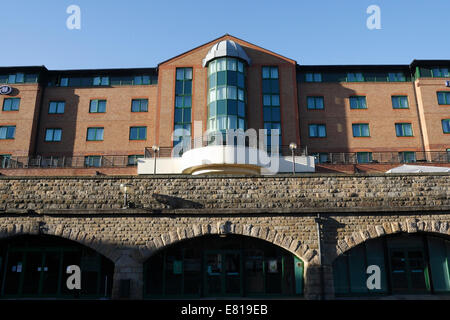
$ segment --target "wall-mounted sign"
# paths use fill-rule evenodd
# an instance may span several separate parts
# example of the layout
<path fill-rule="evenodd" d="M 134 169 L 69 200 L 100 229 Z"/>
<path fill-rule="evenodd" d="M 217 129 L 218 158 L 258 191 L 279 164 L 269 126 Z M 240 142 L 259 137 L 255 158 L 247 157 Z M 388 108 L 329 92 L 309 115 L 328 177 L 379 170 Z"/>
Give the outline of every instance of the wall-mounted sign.
<path fill-rule="evenodd" d="M 276 273 L 278 272 L 278 268 L 276 267 L 278 267 L 277 260 L 269 260 L 268 263 L 268 272 L 271 273 Z"/>
<path fill-rule="evenodd" d="M 3 95 L 9 95 L 12 91 L 13 90 L 12 87 L 5 85 L 1 86 L 0 87 L 0 94 Z"/>

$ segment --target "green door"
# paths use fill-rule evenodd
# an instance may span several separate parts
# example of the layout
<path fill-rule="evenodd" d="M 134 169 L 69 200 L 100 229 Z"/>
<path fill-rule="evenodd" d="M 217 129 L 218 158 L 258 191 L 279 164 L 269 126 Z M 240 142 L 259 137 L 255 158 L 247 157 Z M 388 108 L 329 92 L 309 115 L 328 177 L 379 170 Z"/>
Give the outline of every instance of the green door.
<path fill-rule="evenodd" d="M 425 263 L 424 254 L 422 249 L 400 248 L 398 249 L 390 249 L 390 261 L 391 271 L 392 287 L 393 293 L 424 293 L 430 290 L 429 282 L 428 269 Z"/>
<path fill-rule="evenodd" d="M 205 252 L 205 260 L 204 280 L 205 296 L 241 296 L 243 292 L 242 279 L 242 260 L 240 251 L 217 250 L 219 251 L 209 251 Z"/>

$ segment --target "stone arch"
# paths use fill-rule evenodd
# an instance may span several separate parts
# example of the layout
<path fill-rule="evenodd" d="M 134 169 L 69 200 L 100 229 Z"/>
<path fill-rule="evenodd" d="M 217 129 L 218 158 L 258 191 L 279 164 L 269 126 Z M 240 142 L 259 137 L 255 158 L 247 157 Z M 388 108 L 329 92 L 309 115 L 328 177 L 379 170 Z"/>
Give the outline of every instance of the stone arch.
<path fill-rule="evenodd" d="M 114 249 L 114 246 L 112 246 L 102 243 L 101 239 L 97 239 L 94 235 L 90 235 L 82 231 L 68 227 L 63 224 L 54 225 L 52 224 L 47 224 L 43 221 L 30 221 L 27 222 L 11 224 L 4 228 L 0 229 L 0 239 L 24 235 L 49 235 L 58 237 L 73 241 L 90 248 L 107 258 L 113 262 L 118 259 L 119 255 Z"/>
<path fill-rule="evenodd" d="M 216 224 L 196 224 L 186 227 L 178 228 L 170 232 L 154 238 L 143 245 L 139 247 L 140 255 L 140 261 L 144 262 L 154 254 L 168 246 L 184 240 L 188 240 L 206 235 L 232 234 L 252 237 L 267 241 L 275 245 L 282 247 L 302 260 L 305 266 L 305 270 L 309 264 L 318 264 L 318 258 L 315 250 L 310 248 L 307 244 L 303 244 L 299 239 L 293 238 L 275 230 L 273 230 L 268 227 L 263 228 L 259 226 L 254 226 L 250 224 L 238 224 L 227 221 L 223 221 Z"/>
<path fill-rule="evenodd" d="M 450 236 L 450 222 L 438 220 L 423 220 L 415 218 L 411 218 L 398 221 L 388 222 L 378 225 L 370 225 L 365 229 L 361 229 L 354 232 L 350 235 L 338 241 L 334 255 L 330 257 L 331 264 L 335 259 L 356 246 L 368 240 L 377 238 L 392 234 L 401 233 L 401 232 L 410 233 L 424 232 L 440 234 Z"/>

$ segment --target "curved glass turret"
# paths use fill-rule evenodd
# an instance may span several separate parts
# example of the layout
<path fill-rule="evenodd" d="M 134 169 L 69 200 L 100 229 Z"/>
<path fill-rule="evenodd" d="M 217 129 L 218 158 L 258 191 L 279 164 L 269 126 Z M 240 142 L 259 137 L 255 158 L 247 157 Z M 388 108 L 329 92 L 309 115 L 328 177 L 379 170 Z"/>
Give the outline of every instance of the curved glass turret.
<path fill-rule="evenodd" d="M 247 127 L 246 120 L 246 107 L 247 101 L 246 78 L 246 63 L 240 59 L 231 57 L 222 57 L 213 60 L 208 63 L 208 118 L 207 127 L 210 133 L 215 132 L 220 132 L 225 133 L 229 129 L 241 129 L 245 131 Z"/>

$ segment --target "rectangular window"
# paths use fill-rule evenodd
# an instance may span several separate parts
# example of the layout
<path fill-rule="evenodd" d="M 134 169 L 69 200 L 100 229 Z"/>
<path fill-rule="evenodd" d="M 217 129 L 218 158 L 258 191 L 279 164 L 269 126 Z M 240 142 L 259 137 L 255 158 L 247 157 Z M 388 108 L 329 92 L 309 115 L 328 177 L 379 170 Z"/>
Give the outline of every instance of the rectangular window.
<path fill-rule="evenodd" d="M 6 168 L 10 167 L 11 158 L 11 154 L 1 154 L 0 157 L 0 167 L 2 168 Z"/>
<path fill-rule="evenodd" d="M 409 137 L 413 136 L 412 127 L 411 123 L 396 123 L 395 125 L 397 138 L 398 137 Z"/>
<path fill-rule="evenodd" d="M 90 108 L 89 112 L 92 113 L 105 113 L 106 111 L 106 100 L 100 100 L 96 99 L 90 101 Z"/>
<path fill-rule="evenodd" d="M 407 96 L 392 96 L 392 105 L 394 109 L 408 109 L 409 107 L 408 99 Z"/>
<path fill-rule="evenodd" d="M 369 137 L 370 135 L 369 128 L 369 124 L 354 124 L 352 125 L 353 133 L 353 137 Z"/>
<path fill-rule="evenodd" d="M 93 85 L 96 86 L 108 86 L 110 84 L 109 77 L 105 76 L 96 76 L 98 77 L 94 77 L 93 81 Z"/>
<path fill-rule="evenodd" d="M 307 97 L 307 108 L 310 109 L 320 109 L 320 110 L 324 109 L 324 97 L 314 97 L 310 96 L 312 97 Z"/>
<path fill-rule="evenodd" d="M 145 155 L 129 155 L 128 158 L 128 165 L 133 166 L 133 165 L 137 165 L 137 160 L 145 157 L 143 156 Z"/>
<path fill-rule="evenodd" d="M 328 163 L 329 161 L 329 154 L 327 153 L 313 153 L 312 156 L 314 156 L 315 162 L 315 164 L 322 163 Z"/>
<path fill-rule="evenodd" d="M 3 104 L 3 111 L 18 111 L 20 106 L 20 98 L 5 98 Z"/>
<path fill-rule="evenodd" d="M 305 81 L 308 82 L 322 82 L 322 74 L 320 73 L 306 73 L 305 76 Z"/>
<path fill-rule="evenodd" d="M 278 67 L 274 66 L 265 66 L 263 67 L 262 68 L 262 75 L 263 79 L 278 79 Z"/>
<path fill-rule="evenodd" d="M 69 84 L 69 78 L 67 77 L 61 77 L 60 79 L 59 86 L 63 87 L 67 87 Z"/>
<path fill-rule="evenodd" d="M 439 92 L 437 93 L 438 99 L 438 104 L 441 105 L 450 105 L 450 92 Z"/>
<path fill-rule="evenodd" d="M 129 139 L 132 140 L 146 140 L 146 131 L 147 127 L 143 127 L 131 127 L 130 130 L 130 134 Z"/>
<path fill-rule="evenodd" d="M 102 160 L 102 156 L 85 156 L 85 166 L 88 167 L 101 167 Z"/>
<path fill-rule="evenodd" d="M 372 162 L 372 152 L 357 152 L 357 162 L 360 163 L 368 163 Z"/>
<path fill-rule="evenodd" d="M 272 140 L 272 133 L 278 132 L 278 145 L 281 146 L 281 121 L 280 102 L 279 73 L 278 66 L 262 66 L 262 73 L 263 111 L 264 130 L 266 128 L 266 150 L 271 152 Z"/>
<path fill-rule="evenodd" d="M 399 152 L 399 158 L 400 162 L 402 162 L 409 163 L 416 162 L 416 157 L 415 152 Z"/>
<path fill-rule="evenodd" d="M 367 109 L 366 97 L 364 96 L 353 96 L 349 98 L 350 100 L 350 108 L 353 109 Z"/>
<path fill-rule="evenodd" d="M 0 126 L 0 139 L 13 139 L 15 138 L 15 134 L 16 126 Z"/>
<path fill-rule="evenodd" d="M 148 99 L 134 99 L 132 100 L 132 104 L 131 111 L 134 112 L 147 112 L 148 110 Z"/>
<path fill-rule="evenodd" d="M 323 138 L 321 137 L 326 137 L 326 125 L 324 124 L 310 124 L 309 127 L 309 137 L 318 137 Z"/>
<path fill-rule="evenodd" d="M 364 81 L 364 78 L 362 73 L 347 73 L 347 81 L 350 82 L 360 82 Z"/>
<path fill-rule="evenodd" d="M 448 133 L 450 133 L 450 119 L 444 119 L 443 121 L 442 119 L 442 124 L 443 132 L 447 134 Z"/>
<path fill-rule="evenodd" d="M 176 68 L 175 102 L 174 127 L 175 132 L 173 144 L 176 145 L 184 140 L 190 139 L 191 133 L 191 122 L 192 100 L 192 68 Z M 224 90 L 219 92 L 222 94 L 222 99 L 225 99 L 226 92 Z M 223 60 L 223 68 L 226 68 L 225 60 Z"/>
<path fill-rule="evenodd" d="M 63 114 L 65 109 L 65 102 L 63 101 L 51 101 L 49 105 L 49 109 L 48 113 L 51 114 Z"/>
<path fill-rule="evenodd" d="M 36 83 L 38 79 L 38 75 L 36 74 L 26 74 L 25 77 L 25 82 L 28 83 Z"/>
<path fill-rule="evenodd" d="M 404 73 L 388 73 L 388 78 L 390 82 L 402 82 L 406 81 L 406 77 Z"/>
<path fill-rule="evenodd" d="M 62 129 L 52 128 L 48 129 L 46 129 L 45 140 L 47 142 L 57 142 L 61 141 L 62 131 Z"/>
<path fill-rule="evenodd" d="M 448 68 L 442 68 L 436 67 L 431 69 L 432 73 L 432 77 L 450 77 L 449 70 Z"/>
<path fill-rule="evenodd" d="M 103 141 L 104 132 L 104 128 L 102 127 L 93 127 L 87 129 L 87 141 Z"/>

